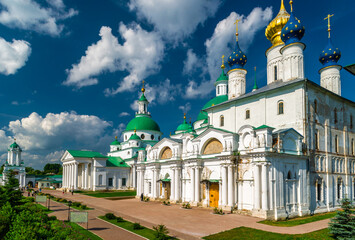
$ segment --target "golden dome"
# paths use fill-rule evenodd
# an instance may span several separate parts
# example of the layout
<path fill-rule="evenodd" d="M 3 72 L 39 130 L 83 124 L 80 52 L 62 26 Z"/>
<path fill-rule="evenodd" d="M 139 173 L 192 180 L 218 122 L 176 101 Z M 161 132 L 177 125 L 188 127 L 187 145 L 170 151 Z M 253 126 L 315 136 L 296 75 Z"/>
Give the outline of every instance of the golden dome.
<path fill-rule="evenodd" d="M 286 11 L 283 0 L 281 0 L 281 5 L 280 10 L 276 17 L 270 22 L 265 31 L 265 35 L 267 38 L 272 44 L 272 46 L 276 46 L 284 43 L 281 39 L 281 31 L 282 29 L 286 24 L 290 17 L 290 14 Z"/>

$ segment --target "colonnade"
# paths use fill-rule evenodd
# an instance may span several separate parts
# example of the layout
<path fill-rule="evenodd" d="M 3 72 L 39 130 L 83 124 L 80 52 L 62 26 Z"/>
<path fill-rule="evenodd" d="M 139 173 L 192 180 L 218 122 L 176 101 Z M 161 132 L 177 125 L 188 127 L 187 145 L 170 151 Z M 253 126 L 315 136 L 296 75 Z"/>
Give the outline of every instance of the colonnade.
<path fill-rule="evenodd" d="M 83 189 L 89 189 L 91 188 L 91 184 L 89 180 L 89 163 L 83 163 L 81 166 L 81 180 L 80 184 L 78 181 L 79 177 L 78 178 L 79 174 L 78 168 L 79 164 L 78 162 L 74 162 L 70 163 L 67 163 L 63 164 L 63 179 L 62 186 L 65 188 L 74 189 L 78 189 L 78 187 L 82 188 Z"/>
<path fill-rule="evenodd" d="M 269 180 L 268 177 L 268 169 L 269 165 L 267 163 L 264 163 L 260 164 L 255 164 L 254 167 L 254 209 L 256 209 L 269 210 L 268 193 Z"/>
<path fill-rule="evenodd" d="M 222 179 L 221 187 L 220 192 L 219 204 L 220 206 L 224 206 L 233 207 L 235 203 L 235 197 L 234 199 L 235 193 L 235 176 L 234 178 L 235 166 L 232 164 L 223 164 L 225 165 L 221 165 Z"/>

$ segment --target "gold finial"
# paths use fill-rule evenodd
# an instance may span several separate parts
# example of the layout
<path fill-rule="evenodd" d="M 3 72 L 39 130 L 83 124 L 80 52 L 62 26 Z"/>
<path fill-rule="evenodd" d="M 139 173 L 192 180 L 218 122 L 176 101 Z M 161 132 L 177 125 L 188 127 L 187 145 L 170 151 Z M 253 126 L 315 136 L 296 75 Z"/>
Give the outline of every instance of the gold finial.
<path fill-rule="evenodd" d="M 186 113 L 184 113 L 184 118 L 186 121 Z"/>
<path fill-rule="evenodd" d="M 328 38 L 330 38 L 330 32 L 331 30 L 330 25 L 331 27 L 330 22 L 330 18 L 334 16 L 334 14 L 330 15 L 332 14 L 328 14 L 326 18 L 323 19 L 326 20 L 328 19 L 328 31 L 327 29 L 328 33 Z"/>
<path fill-rule="evenodd" d="M 143 79 L 142 83 L 142 87 L 141 91 L 144 93 L 145 92 L 145 88 L 144 87 L 145 81 Z"/>
<path fill-rule="evenodd" d="M 225 68 L 224 61 L 224 57 L 226 56 L 222 55 L 221 59 L 222 57 L 222 63 L 221 68 L 224 69 Z"/>
<path fill-rule="evenodd" d="M 117 136 L 115 136 L 115 140 L 117 140 Z"/>
<path fill-rule="evenodd" d="M 281 1 L 280 11 L 283 10 L 285 10 L 284 1 L 282 0 Z"/>
<path fill-rule="evenodd" d="M 136 134 L 136 129 L 134 129 L 134 133 Z"/>
<path fill-rule="evenodd" d="M 16 142 L 16 138 L 14 138 L 14 142 Z"/>
<path fill-rule="evenodd" d="M 289 5 L 290 3 L 291 8 L 291 12 L 293 12 L 293 0 L 290 0 Z"/>
<path fill-rule="evenodd" d="M 238 31 L 238 22 L 240 21 L 238 18 L 234 24 L 236 24 L 236 39 L 238 42 L 238 34 L 239 36 Z"/>
<path fill-rule="evenodd" d="M 190 125 L 191 123 L 192 118 L 190 116 L 189 121 Z"/>
<path fill-rule="evenodd" d="M 256 67 L 255 65 L 254 70 L 256 73 Z"/>
<path fill-rule="evenodd" d="M 170 131 L 170 137 L 172 135 Z"/>

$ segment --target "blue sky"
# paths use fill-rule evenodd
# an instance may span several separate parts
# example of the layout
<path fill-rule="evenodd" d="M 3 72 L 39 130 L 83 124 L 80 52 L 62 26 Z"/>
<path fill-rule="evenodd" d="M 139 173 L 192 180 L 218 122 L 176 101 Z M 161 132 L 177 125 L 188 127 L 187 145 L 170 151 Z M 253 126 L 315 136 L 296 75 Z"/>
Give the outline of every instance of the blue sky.
<path fill-rule="evenodd" d="M 247 92 L 252 89 L 254 74 L 253 68 L 257 66 L 257 80 L 259 87 L 266 85 L 266 64 L 265 51 L 271 45 L 264 35 L 266 26 L 276 15 L 280 6 L 280 0 L 267 1 L 257 0 L 248 1 L 218 0 L 131 0 L 127 1 L 111 0 L 96 1 L 92 0 L 79 1 L 59 0 L 0 0 L 0 137 L 1 165 L 5 161 L 7 147 L 15 137 L 24 150 L 23 157 L 27 165 L 40 169 L 45 163 L 58 161 L 64 149 L 89 149 L 107 153 L 110 143 L 124 128 L 135 112 L 134 101 L 138 98 L 142 80 L 146 80 L 147 98 L 151 102 L 149 109 L 166 137 L 182 122 L 183 112 L 194 121 L 204 103 L 214 96 L 213 83 L 220 73 L 221 55 L 229 55 L 234 47 L 235 20 L 240 18 L 240 46 L 247 55 Z M 331 19 L 333 44 L 343 52 L 339 64 L 343 66 L 354 63 L 354 43 L 355 33 L 351 26 L 355 12 L 354 4 L 350 0 L 336 1 L 317 1 L 295 0 L 294 5 L 295 16 L 307 27 L 303 41 L 306 45 L 305 56 L 305 74 L 307 78 L 319 84 L 319 55 L 327 41 L 327 23 L 324 19 L 329 13 L 335 16 Z M 344 70 L 341 72 L 342 86 L 342 96 L 354 101 L 353 86 L 354 77 Z M 290 10 L 289 3 L 285 1 L 286 9 Z"/>

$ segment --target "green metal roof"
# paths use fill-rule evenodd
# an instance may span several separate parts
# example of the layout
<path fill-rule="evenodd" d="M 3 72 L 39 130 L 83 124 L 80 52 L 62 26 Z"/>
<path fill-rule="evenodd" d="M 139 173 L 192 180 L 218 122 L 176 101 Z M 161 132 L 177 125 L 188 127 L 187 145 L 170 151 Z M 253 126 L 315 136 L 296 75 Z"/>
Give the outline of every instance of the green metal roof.
<path fill-rule="evenodd" d="M 14 141 L 15 142 L 10 145 L 10 149 L 17 148 L 19 148 L 21 150 L 20 146 Z"/>
<path fill-rule="evenodd" d="M 144 101 L 148 102 L 148 101 L 145 96 L 144 93 L 143 93 L 140 98 L 139 101 Z"/>
<path fill-rule="evenodd" d="M 255 130 L 268 128 L 275 129 L 271 127 L 266 125 L 262 125 L 256 128 L 253 129 Z"/>
<path fill-rule="evenodd" d="M 184 122 L 177 127 L 176 131 L 192 131 L 193 129 L 191 125 L 186 122 L 186 118 L 184 118 Z"/>
<path fill-rule="evenodd" d="M 212 106 L 219 104 L 228 100 L 228 95 L 221 95 L 212 99 L 205 104 L 202 109 L 203 110 Z M 207 114 L 201 111 L 198 116 L 197 121 L 206 119 L 207 118 L 208 118 Z"/>
<path fill-rule="evenodd" d="M 115 140 L 116 141 L 111 142 L 110 146 L 111 145 L 120 145 L 120 143 L 117 139 L 117 136 Z"/>
<path fill-rule="evenodd" d="M 123 167 L 128 168 L 131 166 L 127 165 L 127 164 L 122 158 L 118 157 L 113 157 L 109 156 L 106 162 L 106 166 L 109 167 Z"/>
<path fill-rule="evenodd" d="M 228 76 L 224 73 L 224 69 L 222 69 L 222 72 L 216 81 L 215 85 L 216 84 L 217 84 L 221 81 L 228 81 Z"/>
<path fill-rule="evenodd" d="M 130 140 L 141 140 L 141 138 L 135 133 L 131 135 L 129 139 Z"/>
<path fill-rule="evenodd" d="M 127 125 L 126 130 L 126 131 L 141 130 L 147 130 L 160 131 L 160 127 L 159 126 L 154 120 L 147 116 L 141 116 L 133 118 Z"/>
<path fill-rule="evenodd" d="M 107 158 L 107 157 L 98 152 L 91 151 L 87 151 L 71 150 L 67 150 L 73 157 L 77 157 L 94 158 Z"/>

